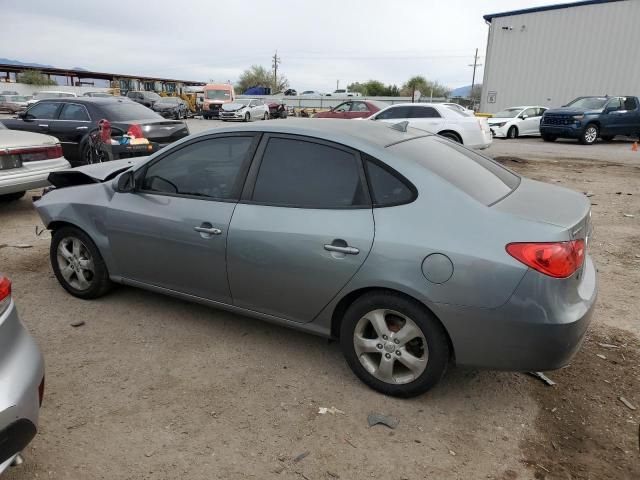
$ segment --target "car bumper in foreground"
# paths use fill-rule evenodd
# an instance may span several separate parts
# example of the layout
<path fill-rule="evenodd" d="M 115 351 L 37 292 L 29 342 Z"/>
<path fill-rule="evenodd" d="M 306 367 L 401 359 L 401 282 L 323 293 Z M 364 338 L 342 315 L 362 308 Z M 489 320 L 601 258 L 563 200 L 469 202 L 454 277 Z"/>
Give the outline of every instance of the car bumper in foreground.
<path fill-rule="evenodd" d="M 508 302 L 503 306 L 493 309 L 481 309 L 447 305 L 436 306 L 435 312 L 444 323 L 453 344 L 457 364 L 482 368 L 517 371 L 541 371 L 557 369 L 567 365 L 580 348 L 592 316 L 597 295 L 597 274 L 591 258 L 587 256 L 583 267 L 578 273 L 567 279 L 543 278 L 542 274 L 529 270 Z"/>
<path fill-rule="evenodd" d="M 0 170 L 0 195 L 15 193 L 37 188 L 41 188 L 49 185 L 47 178 L 49 173 L 70 168 L 69 162 L 66 159 L 62 158 L 25 163 L 22 167 L 4 170 Z"/>
<path fill-rule="evenodd" d="M 19 321 L 15 306 L 12 302 L 7 311 L 0 316 L 0 474 L 8 467 L 16 455 L 26 447 L 36 434 L 38 421 L 40 402 L 40 394 L 44 386 L 44 362 L 38 346 Z"/>

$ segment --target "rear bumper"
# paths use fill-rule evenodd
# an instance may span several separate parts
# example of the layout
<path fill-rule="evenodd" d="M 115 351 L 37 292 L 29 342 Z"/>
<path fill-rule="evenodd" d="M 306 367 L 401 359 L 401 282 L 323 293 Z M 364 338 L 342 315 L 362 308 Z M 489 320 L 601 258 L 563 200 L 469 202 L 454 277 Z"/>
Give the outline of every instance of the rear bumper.
<path fill-rule="evenodd" d="M 33 166 L 36 162 L 32 162 L 32 165 L 28 164 L 20 168 L 5 170 L 0 170 L 0 195 L 9 194 L 37 188 L 41 188 L 50 185 L 47 180 L 49 173 L 70 168 L 70 164 L 63 158 L 52 160 L 43 160 L 38 163 L 44 164 L 40 167 Z"/>
<path fill-rule="evenodd" d="M 506 305 L 493 309 L 475 309 L 451 306 L 438 306 L 436 313 L 443 321 L 452 341 L 457 364 L 489 369 L 519 371 L 541 371 L 557 369 L 567 365 L 580 348 L 593 314 L 597 295 L 597 274 L 591 258 L 587 256 L 583 267 L 578 274 L 568 279 L 541 278 L 542 274 L 529 270 Z"/>
<path fill-rule="evenodd" d="M 0 461 L 0 473 L 7 468 L 15 455 L 25 448 L 35 435 L 37 429 L 39 413 L 39 387 L 43 381 L 44 375 L 44 362 L 38 346 L 19 321 L 15 306 L 12 302 L 8 309 L 0 318 L 0 393 Z"/>

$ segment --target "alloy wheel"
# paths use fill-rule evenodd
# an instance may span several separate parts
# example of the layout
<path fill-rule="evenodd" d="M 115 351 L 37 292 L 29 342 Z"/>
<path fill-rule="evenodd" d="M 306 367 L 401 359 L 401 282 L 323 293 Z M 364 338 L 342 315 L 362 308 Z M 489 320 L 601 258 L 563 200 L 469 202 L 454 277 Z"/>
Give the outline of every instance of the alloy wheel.
<path fill-rule="evenodd" d="M 429 353 L 426 339 L 422 331 L 412 319 L 397 311 L 385 309 L 376 309 L 365 314 L 358 322 L 354 330 L 353 343 L 356 354 L 362 366 L 372 375 L 379 380 L 391 384 L 405 384 L 416 380 L 425 370 L 427 366 Z"/>
<path fill-rule="evenodd" d="M 593 126 L 589 126 L 586 130 L 584 136 L 586 142 L 589 143 L 593 143 L 596 141 L 597 137 L 597 128 Z"/>
<path fill-rule="evenodd" d="M 77 290 L 83 291 L 89 289 L 95 277 L 95 267 L 93 258 L 87 246 L 79 239 L 75 237 L 65 237 L 59 242 L 56 253 L 59 270 L 61 275 L 70 286 Z"/>

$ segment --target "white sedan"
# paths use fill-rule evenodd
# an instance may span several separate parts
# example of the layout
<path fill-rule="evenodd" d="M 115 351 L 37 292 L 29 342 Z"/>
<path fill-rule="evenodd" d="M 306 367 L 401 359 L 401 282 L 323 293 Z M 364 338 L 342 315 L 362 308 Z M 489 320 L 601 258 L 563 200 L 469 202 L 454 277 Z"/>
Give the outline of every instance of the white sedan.
<path fill-rule="evenodd" d="M 224 121 L 233 120 L 238 120 L 247 122 L 260 119 L 267 120 L 269 119 L 269 107 L 265 104 L 263 100 L 255 99 L 236 99 L 235 102 L 223 104 L 219 114 L 219 118 Z"/>
<path fill-rule="evenodd" d="M 519 136 L 540 135 L 539 127 L 541 118 L 543 114 L 547 109 L 546 107 L 536 106 L 519 106 L 505 109 L 497 113 L 492 117 L 488 119 L 489 126 L 494 137 L 508 138 L 513 139 Z"/>
<path fill-rule="evenodd" d="M 0 123 L 0 201 L 7 201 L 16 200 L 24 196 L 27 190 L 49 186 L 47 178 L 50 172 L 71 168 L 70 164 L 63 156 L 61 145 L 56 138 L 46 135 L 24 131 L 8 130 Z"/>
<path fill-rule="evenodd" d="M 408 120 L 410 126 L 438 134 L 474 149 L 486 149 L 492 142 L 492 137 L 486 118 L 471 117 L 444 105 L 435 103 L 405 103 L 392 105 L 370 116 L 367 120 L 382 121 L 389 123 L 396 123 Z"/>

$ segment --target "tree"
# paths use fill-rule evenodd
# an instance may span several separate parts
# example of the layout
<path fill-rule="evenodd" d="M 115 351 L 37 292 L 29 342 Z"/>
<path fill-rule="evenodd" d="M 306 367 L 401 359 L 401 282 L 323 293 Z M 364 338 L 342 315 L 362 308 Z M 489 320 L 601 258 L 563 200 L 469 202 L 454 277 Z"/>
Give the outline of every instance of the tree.
<path fill-rule="evenodd" d="M 17 76 L 17 82 L 20 83 L 34 85 L 58 85 L 55 81 L 51 79 L 37 70 L 28 70 L 23 72 Z"/>
<path fill-rule="evenodd" d="M 389 85 L 385 86 L 382 82 L 375 80 L 370 80 L 364 83 L 355 82 L 347 86 L 347 90 L 360 93 L 364 96 L 400 96 L 400 89 L 395 85 Z"/>
<path fill-rule="evenodd" d="M 424 77 L 419 75 L 410 78 L 403 86 L 401 92 L 405 96 L 412 96 L 417 89 L 421 94 L 424 97 L 444 97 L 448 96 L 450 89 L 436 81 L 429 81 Z"/>
<path fill-rule="evenodd" d="M 273 71 L 269 71 L 265 67 L 257 65 L 252 65 L 249 69 L 245 70 L 240 76 L 236 87 L 239 92 L 243 92 L 249 88 L 258 86 L 271 87 L 273 94 L 284 90 L 288 87 L 288 81 L 284 75 L 279 74 L 277 80 L 277 84 L 274 84 L 274 76 Z"/>

